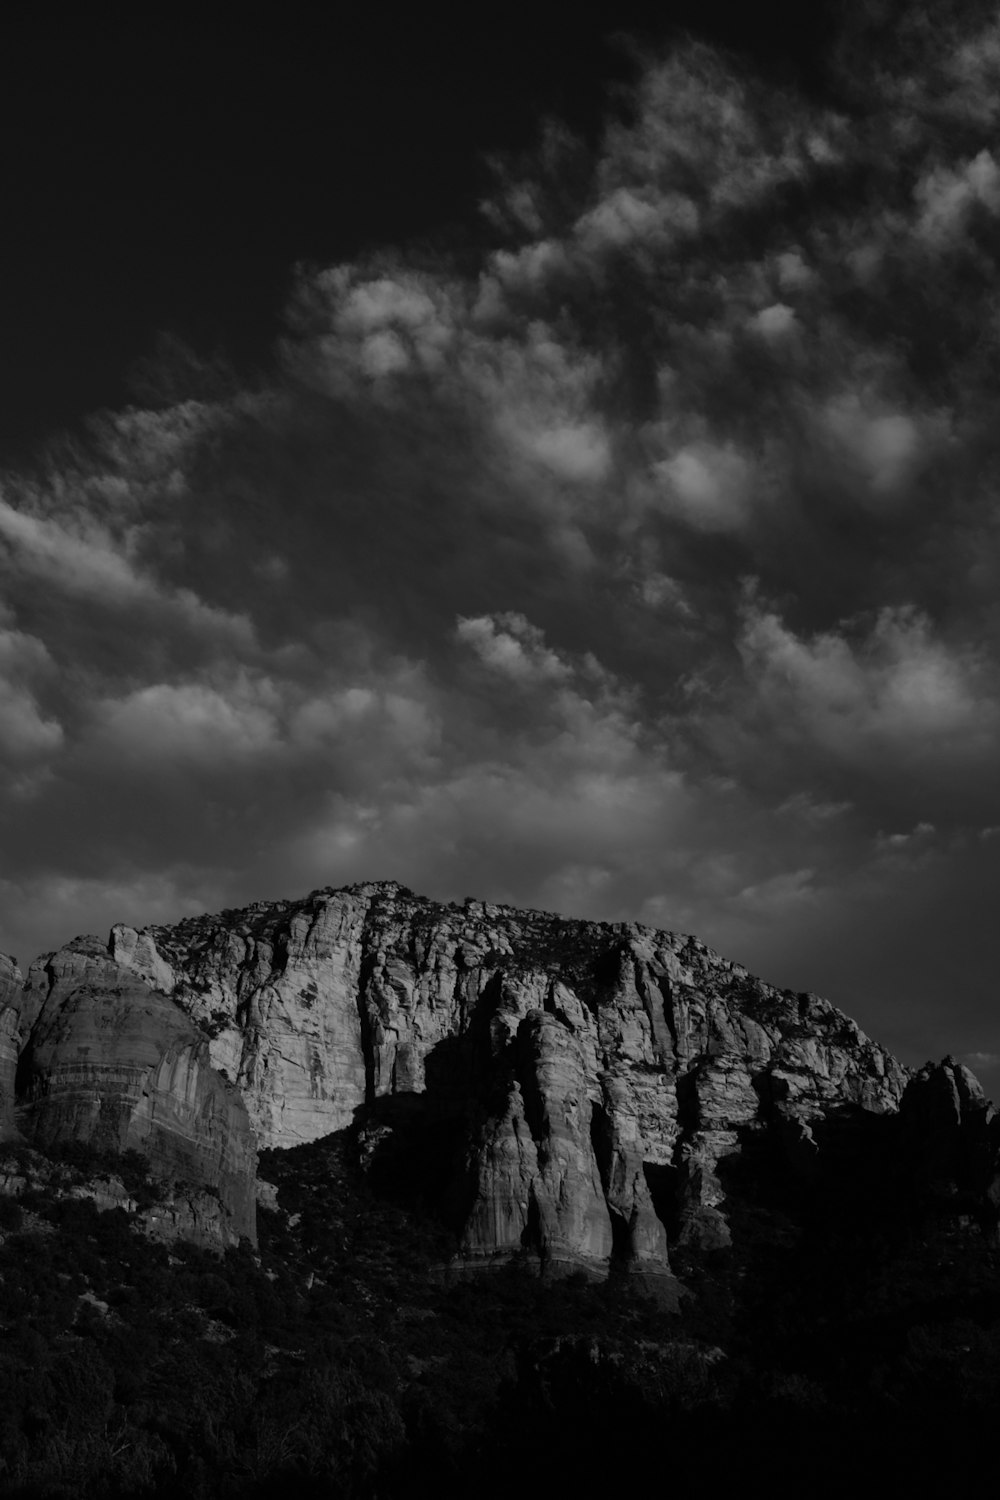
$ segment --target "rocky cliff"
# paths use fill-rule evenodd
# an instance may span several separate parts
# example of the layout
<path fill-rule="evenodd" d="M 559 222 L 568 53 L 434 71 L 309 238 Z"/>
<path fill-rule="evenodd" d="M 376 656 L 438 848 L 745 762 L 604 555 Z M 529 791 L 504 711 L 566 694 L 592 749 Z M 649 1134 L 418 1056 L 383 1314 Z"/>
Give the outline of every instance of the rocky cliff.
<path fill-rule="evenodd" d="M 976 1219 L 994 1248 L 1000 1244 L 1000 1117 L 985 1097 L 981 1085 L 969 1069 L 949 1056 L 937 1065 L 929 1064 L 911 1076 L 900 1103 L 898 1141 L 899 1165 L 907 1169 L 913 1190 L 926 1203 L 934 1203 L 939 1213 L 962 1212 Z"/>
<path fill-rule="evenodd" d="M 691 938 L 634 925 L 590 923 L 469 901 L 459 907 L 422 900 L 397 885 L 372 883 L 143 930 L 115 927 L 108 944 L 81 940 L 33 966 L 20 1000 L 19 1119 L 32 1138 L 43 1143 L 71 1137 L 135 1145 L 221 1190 L 247 1233 L 253 1147 L 290 1147 L 357 1124 L 372 1166 L 398 1159 L 407 1173 L 426 1176 L 455 1222 L 464 1259 L 471 1264 L 526 1252 L 547 1264 L 605 1268 L 613 1258 L 651 1272 L 668 1271 L 668 1238 L 708 1246 L 726 1243 L 725 1166 L 760 1139 L 806 1170 L 827 1117 L 895 1113 L 907 1081 L 904 1068 L 819 997 L 774 989 Z"/>
<path fill-rule="evenodd" d="M 135 1149 L 146 1155 L 173 1190 L 160 1215 L 205 1242 L 236 1242 L 242 1235 L 255 1239 L 255 1145 L 241 1094 L 211 1066 L 208 1039 L 177 1004 L 136 972 L 115 962 L 106 945 L 95 939 L 79 939 L 32 965 L 22 988 L 11 975 L 7 1009 L 0 1012 L 0 1025 L 17 1044 L 15 1109 L 11 1061 L 5 1062 L 3 1118 L 8 1139 L 15 1134 L 46 1150 L 74 1141 L 113 1154 Z"/>
<path fill-rule="evenodd" d="M 13 1075 L 17 1056 L 17 1128 L 38 1145 L 78 1139 L 120 1150 L 137 1147 L 166 1175 L 219 1195 L 230 1238 L 253 1233 L 254 1150 L 298 1145 L 351 1128 L 371 1173 L 405 1181 L 410 1195 L 453 1221 L 464 1265 L 474 1266 L 525 1254 L 543 1264 L 605 1271 L 613 1261 L 652 1274 L 669 1273 L 668 1243 L 711 1248 L 728 1244 L 727 1181 L 742 1162 L 765 1154 L 795 1178 L 808 1179 L 831 1141 L 857 1141 L 864 1122 L 895 1119 L 910 1162 L 944 1173 L 973 1158 L 986 1185 L 997 1148 L 991 1114 L 967 1070 L 944 1066 L 913 1076 L 843 1014 L 816 996 L 775 989 L 692 938 L 635 925 L 590 923 L 470 901 L 461 906 L 426 901 L 393 883 L 371 883 L 137 931 L 119 924 L 106 942 L 82 938 L 33 965 L 23 987 L 11 962 L 0 963 L 0 1111 L 8 1136 L 14 1128 Z M 958 1119 L 944 1147 L 940 1116 Z"/>
<path fill-rule="evenodd" d="M 0 952 L 0 1140 L 8 1139 L 15 1133 L 14 1108 L 16 1070 L 19 1042 L 20 1007 L 22 990 L 21 974 L 14 959 Z"/>
<path fill-rule="evenodd" d="M 621 1444 L 593 1443 L 595 1432 L 627 1432 L 632 1469 L 655 1471 L 668 1436 L 672 1477 L 704 1486 L 706 1452 L 720 1448 L 726 1483 L 745 1483 L 747 1453 L 778 1451 L 812 1475 L 821 1451 L 820 1492 L 841 1495 L 861 1470 L 899 1486 L 899 1454 L 914 1453 L 911 1491 L 926 1489 L 927 1432 L 946 1429 L 948 1482 L 959 1451 L 977 1452 L 1000 1385 L 1000 1289 L 996 1280 L 1000 1126 L 972 1075 L 953 1060 L 907 1072 L 823 1001 L 766 986 L 692 939 L 638 927 L 565 921 L 545 913 L 422 901 L 395 886 L 367 885 L 139 932 L 116 926 L 108 941 L 77 940 L 18 975 L 12 962 L 0 964 L 0 1101 L 10 1141 L 0 1148 L 0 1392 L 4 1399 L 3 1493 L 285 1495 L 289 1488 L 352 1495 L 507 1493 L 512 1473 L 530 1473 L 536 1487 L 607 1491 L 620 1482 Z M 179 1239 L 216 1249 L 253 1230 L 251 1192 L 258 1144 L 259 1243 L 214 1260 Z M 584 1270 L 553 1287 L 522 1271 Z M 461 1275 L 514 1259 L 510 1275 Z"/>

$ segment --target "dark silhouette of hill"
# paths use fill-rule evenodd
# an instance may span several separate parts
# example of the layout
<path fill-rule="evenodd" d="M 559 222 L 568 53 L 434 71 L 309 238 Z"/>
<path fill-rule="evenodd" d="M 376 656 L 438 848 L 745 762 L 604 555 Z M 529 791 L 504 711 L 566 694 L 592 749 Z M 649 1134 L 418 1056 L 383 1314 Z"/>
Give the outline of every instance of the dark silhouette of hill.
<path fill-rule="evenodd" d="M 0 1455 L 0 1492 L 14 1496 L 347 1496 L 535 1492 L 571 1483 L 587 1494 L 621 1482 L 623 1468 L 715 1491 L 765 1469 L 820 1494 L 884 1483 L 919 1487 L 937 1466 L 954 1481 L 983 1440 L 1000 1394 L 1000 1283 L 996 1249 L 961 1200 L 937 1200 L 899 1173 L 893 1191 L 880 1192 L 886 1153 L 898 1149 L 888 1128 L 858 1156 L 846 1152 L 810 1181 L 792 1185 L 774 1161 L 743 1159 L 729 1190 L 732 1246 L 676 1253 L 688 1293 L 673 1311 L 633 1276 L 544 1278 L 517 1262 L 489 1275 L 448 1273 L 453 1237 L 446 1225 L 405 1205 L 405 1183 L 389 1179 L 380 1196 L 359 1168 L 354 1130 L 262 1157 L 262 1176 L 276 1187 L 276 1203 L 260 1211 L 260 1251 L 244 1244 L 220 1254 L 180 1242 L 167 1246 L 135 1231 L 135 1216 L 84 1197 L 113 1165 L 76 1148 L 61 1159 L 18 1148 L 2 1169 L 32 1179 L 17 1198 L 0 1198 Z M 135 1155 L 125 1165 L 133 1196 L 157 1190 Z"/>

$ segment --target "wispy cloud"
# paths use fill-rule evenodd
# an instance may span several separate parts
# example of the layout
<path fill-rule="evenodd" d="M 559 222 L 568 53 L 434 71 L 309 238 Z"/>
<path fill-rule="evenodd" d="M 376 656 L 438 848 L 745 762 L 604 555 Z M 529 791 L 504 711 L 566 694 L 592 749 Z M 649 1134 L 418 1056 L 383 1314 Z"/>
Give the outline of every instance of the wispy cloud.
<path fill-rule="evenodd" d="M 21 632 L 0 628 L 0 757 L 6 757 L 15 762 L 37 762 L 60 747 L 63 741 L 63 730 L 58 720 L 44 711 L 36 695 L 37 685 L 52 681 L 54 664 L 43 642 Z"/>
<path fill-rule="evenodd" d="M 331 881 L 391 875 L 440 895 L 480 894 L 692 929 L 804 987 L 851 980 L 847 954 L 889 976 L 907 943 L 924 955 L 905 972 L 930 991 L 936 958 L 931 883 L 946 883 L 956 932 L 996 873 L 1000 710 L 995 391 L 1000 28 L 986 13 L 975 25 L 845 37 L 822 105 L 697 45 L 639 59 L 632 91 L 594 149 L 552 125 L 523 159 L 497 164 L 479 257 L 384 250 L 332 268 L 300 268 L 275 375 L 255 391 L 103 415 L 84 440 L 54 448 L 31 473 L 6 475 L 0 507 L 0 733 L 3 890 L 11 944 L 25 948 L 116 917 L 143 920 Z M 867 1028 L 902 1034 L 914 990 L 909 981 L 867 991 Z M 983 995 L 989 965 L 977 948 L 966 991 Z"/>

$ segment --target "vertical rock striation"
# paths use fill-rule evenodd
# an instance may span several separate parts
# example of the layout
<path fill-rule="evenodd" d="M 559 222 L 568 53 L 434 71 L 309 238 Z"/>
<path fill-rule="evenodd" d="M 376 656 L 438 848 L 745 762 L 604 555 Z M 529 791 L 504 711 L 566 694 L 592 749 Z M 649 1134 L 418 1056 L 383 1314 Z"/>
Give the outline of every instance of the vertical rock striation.
<path fill-rule="evenodd" d="M 31 966 L 19 1003 L 24 1040 L 18 1064 L 18 1123 L 25 1137 L 45 1149 L 77 1141 L 114 1154 L 135 1148 L 148 1158 L 160 1178 L 172 1182 L 181 1205 L 171 1210 L 183 1219 L 189 1205 L 193 1224 L 206 1218 L 204 1208 L 194 1206 L 206 1191 L 219 1201 L 218 1231 L 195 1237 L 234 1243 L 243 1235 L 255 1239 L 254 1177 L 257 1157 L 247 1112 L 238 1091 L 211 1066 L 208 1040 L 176 1003 L 153 988 L 142 975 L 115 962 L 108 949 L 96 939 L 81 939 Z"/>
<path fill-rule="evenodd" d="M 464 1256 L 471 1265 L 527 1251 L 545 1264 L 606 1268 L 611 1258 L 647 1271 L 668 1270 L 667 1235 L 709 1246 L 728 1242 L 724 1170 L 756 1138 L 767 1138 L 806 1162 L 817 1148 L 815 1130 L 833 1113 L 885 1114 L 896 1111 L 908 1075 L 894 1059 L 824 1000 L 769 987 L 694 939 L 635 925 L 589 923 L 470 901 L 459 907 L 422 900 L 395 884 L 370 883 L 142 931 L 117 926 L 86 982 L 92 997 L 117 985 L 121 1008 L 131 982 L 143 996 L 165 991 L 190 1028 L 187 1043 L 163 1045 L 155 1064 L 143 1055 L 145 1103 L 124 1076 L 113 1086 L 133 1133 L 157 1127 L 166 1138 L 168 1107 L 189 1111 L 195 1057 L 240 1091 L 259 1147 L 291 1146 L 364 1121 L 369 1154 L 375 1160 L 391 1139 L 413 1150 L 412 1174 L 432 1169 L 418 1158 L 422 1123 L 451 1122 L 458 1143 L 449 1191 Z M 82 1129 L 101 1114 L 92 1095 L 83 1096 L 60 1042 L 39 1053 L 44 1025 L 33 1047 L 52 1083 L 59 1075 L 65 1101 L 60 1129 Z M 78 985 L 81 954 L 46 961 L 58 992 L 61 968 L 69 962 Z"/>
<path fill-rule="evenodd" d="M 15 1122 L 15 1093 L 22 995 L 22 979 L 15 960 L 6 954 L 0 953 L 0 1141 L 16 1139 L 18 1134 Z"/>
<path fill-rule="evenodd" d="M 631 924 L 598 924 L 470 901 L 458 906 L 425 901 L 393 883 L 370 883 L 141 930 L 116 926 L 107 945 L 80 940 L 34 966 L 18 1000 L 22 1120 L 38 1141 L 74 1138 L 140 1146 L 175 1171 L 218 1186 L 243 1233 L 252 1219 L 253 1148 L 288 1147 L 358 1124 L 372 1166 L 394 1150 L 414 1182 L 441 1176 L 465 1261 L 472 1266 L 526 1253 L 545 1265 L 606 1269 L 613 1260 L 645 1272 L 668 1272 L 668 1240 L 710 1247 L 728 1243 L 726 1181 L 730 1166 L 763 1144 L 806 1172 L 836 1123 L 896 1114 L 910 1075 L 847 1017 L 816 996 L 775 989 L 692 938 Z"/>

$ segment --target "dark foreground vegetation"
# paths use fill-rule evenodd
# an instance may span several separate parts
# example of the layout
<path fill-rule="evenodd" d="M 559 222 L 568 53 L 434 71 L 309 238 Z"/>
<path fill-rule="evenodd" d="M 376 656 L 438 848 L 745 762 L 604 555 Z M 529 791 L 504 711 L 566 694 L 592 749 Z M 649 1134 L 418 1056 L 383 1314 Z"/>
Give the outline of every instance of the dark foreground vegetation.
<path fill-rule="evenodd" d="M 347 1133 L 296 1151 L 266 1154 L 261 1170 L 279 1186 L 279 1209 L 261 1212 L 261 1252 L 244 1247 L 222 1257 L 184 1245 L 164 1247 L 133 1231 L 127 1214 L 45 1187 L 0 1202 L 0 1494 L 13 1496 L 317 1497 L 532 1494 L 565 1489 L 580 1496 L 693 1486 L 710 1495 L 737 1484 L 830 1494 L 903 1485 L 919 1493 L 939 1475 L 954 1487 L 991 1452 L 1000 1399 L 1000 1264 L 977 1225 L 950 1210 L 827 1182 L 795 1201 L 735 1182 L 734 1249 L 675 1259 L 691 1291 L 678 1314 L 623 1275 L 598 1286 L 578 1277 L 542 1282 L 523 1267 L 454 1281 L 443 1273 L 452 1242 L 435 1223 L 373 1195 L 354 1171 Z M 82 1182 L 101 1165 L 78 1151 L 66 1170 Z M 145 1187 L 140 1161 L 127 1163 L 134 1195 Z"/>

